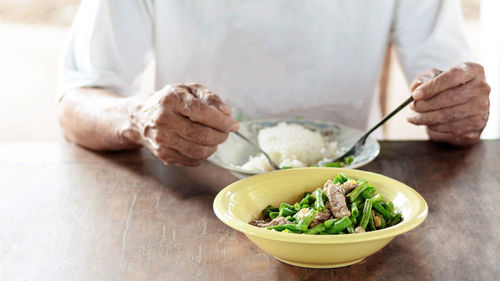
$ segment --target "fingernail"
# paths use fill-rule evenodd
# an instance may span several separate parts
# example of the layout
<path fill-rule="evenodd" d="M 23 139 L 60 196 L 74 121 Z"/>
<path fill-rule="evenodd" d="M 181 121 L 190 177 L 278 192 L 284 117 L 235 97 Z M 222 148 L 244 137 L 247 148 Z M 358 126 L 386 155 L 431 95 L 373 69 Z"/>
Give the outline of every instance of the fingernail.
<path fill-rule="evenodd" d="M 239 123 L 235 123 L 230 127 L 230 131 L 235 132 L 239 130 Z"/>
<path fill-rule="evenodd" d="M 467 138 L 472 139 L 477 137 L 477 134 L 473 132 L 468 132 L 470 133 L 466 133 L 465 136 Z"/>
<path fill-rule="evenodd" d="M 232 108 L 224 104 L 221 104 L 218 106 L 219 110 L 220 110 L 227 115 L 230 115 L 232 112 Z"/>

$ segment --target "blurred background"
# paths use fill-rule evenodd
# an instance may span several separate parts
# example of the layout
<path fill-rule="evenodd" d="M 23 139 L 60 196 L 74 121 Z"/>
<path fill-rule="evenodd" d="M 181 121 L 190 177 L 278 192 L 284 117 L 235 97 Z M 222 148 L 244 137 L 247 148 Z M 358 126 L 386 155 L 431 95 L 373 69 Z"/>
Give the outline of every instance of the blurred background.
<path fill-rule="evenodd" d="M 76 0 L 0 0 L 0 138 L 1 142 L 28 141 L 45 141 L 62 140 L 57 120 L 57 74 L 59 61 L 71 23 L 80 1 Z M 466 26 L 466 35 L 474 56 L 474 60 L 485 66 L 487 79 L 492 88 L 490 120 L 482 138 L 500 138 L 500 104 L 499 100 L 500 82 L 500 18 L 500 0 L 461 0 Z M 380 105 L 383 112 L 389 111 L 402 102 L 409 93 L 408 86 L 393 50 L 389 48 L 385 67 L 381 77 L 380 96 Z M 409 109 L 405 109 L 383 127 L 383 138 L 388 139 L 426 139 L 425 128 L 411 125 L 404 121 Z"/>

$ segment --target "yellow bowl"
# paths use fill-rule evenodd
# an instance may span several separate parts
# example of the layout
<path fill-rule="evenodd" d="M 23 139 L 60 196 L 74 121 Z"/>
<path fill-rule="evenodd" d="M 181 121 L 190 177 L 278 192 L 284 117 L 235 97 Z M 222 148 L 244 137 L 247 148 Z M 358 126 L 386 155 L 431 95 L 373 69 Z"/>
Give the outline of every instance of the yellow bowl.
<path fill-rule="evenodd" d="M 378 251 L 386 245 L 396 236 L 411 230 L 424 221 L 428 212 L 428 207 L 423 197 L 410 187 L 398 181 L 379 174 L 359 170 L 336 168 L 322 168 L 318 167 L 283 170 L 254 176 L 238 181 L 226 187 L 216 196 L 213 206 L 215 213 L 219 219 L 229 226 L 244 233 L 247 237 L 261 249 L 283 262 L 297 266 L 313 268 L 330 268 L 350 265 L 358 262 Z M 382 196 L 384 200 L 393 201 L 396 210 L 402 213 L 403 221 L 397 225 L 380 230 L 364 233 L 337 235 L 305 235 L 272 231 L 251 226 L 248 222 L 261 216 L 261 211 L 269 204 L 276 206 L 282 202 L 293 203 L 300 199 L 304 192 L 311 191 L 322 186 L 326 180 L 334 177 L 341 171 L 345 176 L 357 179 L 364 179 L 371 183 Z"/>

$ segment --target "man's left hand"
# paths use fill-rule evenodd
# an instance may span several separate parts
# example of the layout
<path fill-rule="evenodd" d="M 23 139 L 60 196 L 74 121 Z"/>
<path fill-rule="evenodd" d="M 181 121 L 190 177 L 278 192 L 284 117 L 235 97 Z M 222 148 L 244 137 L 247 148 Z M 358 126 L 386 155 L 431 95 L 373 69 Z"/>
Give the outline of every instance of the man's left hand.
<path fill-rule="evenodd" d="M 470 145 L 478 141 L 481 133 L 486 125 L 489 114 L 489 99 L 490 87 L 486 81 L 483 67 L 476 63 L 466 62 L 443 72 L 436 69 L 432 69 L 417 76 L 410 87 L 415 101 L 409 106 L 413 110 L 406 120 L 416 125 L 426 125 L 428 134 L 432 140 L 449 143 L 458 146 Z"/>

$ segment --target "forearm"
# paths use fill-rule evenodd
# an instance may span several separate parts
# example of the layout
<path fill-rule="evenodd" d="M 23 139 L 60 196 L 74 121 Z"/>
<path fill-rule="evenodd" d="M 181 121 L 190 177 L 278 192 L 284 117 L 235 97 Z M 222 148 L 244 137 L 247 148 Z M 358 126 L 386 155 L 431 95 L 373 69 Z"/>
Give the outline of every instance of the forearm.
<path fill-rule="evenodd" d="M 64 135 L 68 140 L 90 149 L 99 150 L 118 150 L 135 148 L 141 146 L 131 140 L 124 135 L 130 132 L 130 98 L 126 98 L 118 95 L 108 90 L 95 88 L 78 88 L 66 92 L 59 105 L 59 121 Z"/>

